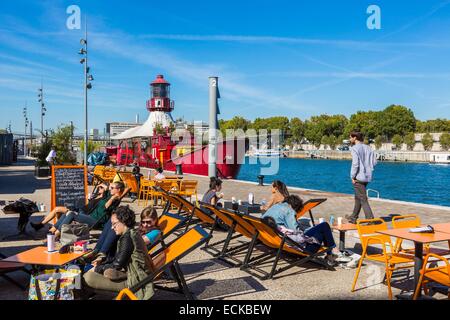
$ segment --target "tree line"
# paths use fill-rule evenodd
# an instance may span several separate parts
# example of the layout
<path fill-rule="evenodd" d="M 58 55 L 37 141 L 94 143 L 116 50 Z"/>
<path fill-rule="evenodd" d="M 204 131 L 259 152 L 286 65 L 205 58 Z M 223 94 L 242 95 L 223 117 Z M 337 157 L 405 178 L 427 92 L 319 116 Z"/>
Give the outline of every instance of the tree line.
<path fill-rule="evenodd" d="M 350 132 L 359 131 L 363 133 L 367 143 L 374 143 L 377 150 L 385 142 L 391 142 L 399 148 L 404 142 L 411 151 L 414 147 L 415 143 L 414 133 L 425 133 L 422 140 L 425 150 L 430 150 L 433 144 L 432 132 L 445 132 L 441 135 L 440 144 L 444 150 L 448 150 L 450 146 L 450 119 L 438 119 L 423 121 L 416 119 L 412 110 L 404 106 L 398 105 L 391 105 L 380 111 L 359 111 L 348 118 L 344 115 L 330 115 L 324 114 L 303 120 L 297 117 L 291 118 L 280 116 L 265 118 L 256 118 L 253 122 L 237 115 L 229 120 L 219 120 L 219 125 L 224 135 L 227 129 L 242 130 L 254 129 L 257 131 L 261 129 L 280 129 L 283 133 L 286 145 L 299 144 L 306 141 L 318 147 L 322 145 L 327 145 L 334 149 L 349 137 Z"/>

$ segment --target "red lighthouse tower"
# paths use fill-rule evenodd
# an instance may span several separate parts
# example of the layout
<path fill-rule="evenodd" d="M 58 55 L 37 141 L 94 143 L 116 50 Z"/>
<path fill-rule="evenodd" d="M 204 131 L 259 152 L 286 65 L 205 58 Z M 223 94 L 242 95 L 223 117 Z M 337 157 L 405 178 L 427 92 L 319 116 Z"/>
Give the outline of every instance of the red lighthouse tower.
<path fill-rule="evenodd" d="M 151 99 L 147 101 L 147 108 L 150 112 L 159 111 L 165 112 L 169 112 L 173 111 L 174 107 L 174 102 L 170 100 L 170 83 L 165 80 L 163 75 L 157 75 L 156 79 L 150 84 L 151 88 Z"/>

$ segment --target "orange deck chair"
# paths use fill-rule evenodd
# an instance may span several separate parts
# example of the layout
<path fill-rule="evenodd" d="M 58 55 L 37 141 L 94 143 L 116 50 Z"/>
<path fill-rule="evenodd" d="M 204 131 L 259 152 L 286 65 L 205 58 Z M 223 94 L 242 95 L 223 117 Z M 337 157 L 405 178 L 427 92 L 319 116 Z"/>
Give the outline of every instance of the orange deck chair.
<path fill-rule="evenodd" d="M 313 254 L 303 251 L 299 249 L 300 245 L 279 231 L 274 227 L 270 226 L 267 222 L 260 218 L 253 217 L 248 215 L 243 215 L 242 218 L 253 226 L 256 230 L 241 269 L 257 277 L 262 280 L 273 279 L 274 275 L 282 272 L 295 266 L 299 266 L 309 261 L 314 262 L 323 266 L 330 270 L 334 270 L 334 268 L 329 267 L 325 262 L 316 258 L 327 250 L 327 248 L 323 247 L 317 252 Z M 260 240 L 260 242 L 272 251 L 267 254 L 263 254 L 260 259 L 250 262 L 250 259 L 257 240 Z M 258 267 L 263 262 L 268 260 L 274 256 L 273 253 L 275 253 L 275 258 L 272 264 L 271 271 L 267 272 Z M 277 265 L 283 253 L 291 254 L 292 259 L 290 259 L 287 255 L 284 260 L 288 263 L 288 265 L 277 270 Z M 260 274 L 252 272 L 254 271 L 259 272 Z"/>
<path fill-rule="evenodd" d="M 126 288 L 120 291 L 115 300 L 121 300 L 126 297 L 131 300 L 137 300 L 135 293 L 141 288 L 153 281 L 165 270 L 170 271 L 174 276 L 178 284 L 178 290 L 175 292 L 183 293 L 187 299 L 192 300 L 193 298 L 192 293 L 190 292 L 179 264 L 179 260 L 186 256 L 193 251 L 202 245 L 209 237 L 208 233 L 199 226 L 195 226 L 173 241 L 166 246 L 151 254 L 153 260 L 156 260 L 162 257 L 164 260 L 164 264 L 143 280 L 131 288 Z M 170 289 L 155 285 L 155 288 L 172 291 Z"/>
<path fill-rule="evenodd" d="M 311 199 L 305 202 L 302 209 L 296 213 L 296 220 L 300 219 L 302 216 L 306 214 L 306 212 L 309 212 L 312 224 L 315 225 L 315 223 L 313 215 L 311 210 L 327 200 L 328 199 L 325 198 L 321 199 Z"/>
<path fill-rule="evenodd" d="M 362 264 L 365 259 L 376 262 L 383 263 L 385 266 L 385 277 L 388 288 L 388 293 L 389 299 L 392 299 L 391 278 L 393 271 L 400 269 L 409 268 L 413 266 L 414 260 L 410 255 L 395 252 L 395 248 L 392 243 L 390 236 L 377 233 L 377 231 L 387 230 L 387 225 L 385 221 L 376 217 L 375 219 L 366 219 L 357 221 L 357 228 L 363 251 L 354 278 L 351 291 L 354 292 Z M 382 253 L 367 254 L 367 250 L 370 245 L 381 245 L 382 249 Z"/>
<path fill-rule="evenodd" d="M 229 228 L 227 236 L 224 240 L 218 241 L 213 244 L 206 243 L 203 249 L 217 258 L 222 260 L 235 267 L 242 265 L 243 260 L 237 259 L 235 255 L 248 248 L 255 233 L 254 227 L 241 218 L 239 214 L 208 204 L 200 203 L 206 208 L 210 210 L 215 216 L 223 221 Z M 244 237 L 251 240 L 229 248 L 231 241 L 241 237 Z M 217 246 L 223 243 L 222 249 L 218 249 Z M 211 236 L 212 234 L 213 228 L 211 231 Z"/>

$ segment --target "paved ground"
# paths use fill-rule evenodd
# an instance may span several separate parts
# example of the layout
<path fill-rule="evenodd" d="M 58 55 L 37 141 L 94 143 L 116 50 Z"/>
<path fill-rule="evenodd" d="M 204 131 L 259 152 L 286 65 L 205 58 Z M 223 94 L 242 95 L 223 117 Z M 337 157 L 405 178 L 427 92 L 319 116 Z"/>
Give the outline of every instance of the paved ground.
<path fill-rule="evenodd" d="M 198 249 L 182 261 L 182 267 L 189 287 L 198 299 L 365 299 L 387 299 L 387 287 L 380 283 L 384 274 L 382 267 L 369 262 L 362 269 L 358 283 L 359 290 L 352 293 L 350 290 L 355 270 L 338 268 L 334 271 L 324 270 L 310 263 L 302 267 L 293 267 L 271 280 L 261 281 L 236 268 L 232 268 L 220 260 L 214 259 L 205 251 Z M 22 160 L 14 166 L 0 167 L 0 200 L 16 200 L 22 196 L 38 202 L 43 202 L 48 208 L 50 204 L 50 184 L 48 179 L 35 179 L 31 161 Z M 376 216 L 386 216 L 390 214 L 401 214 L 414 213 L 419 214 L 424 223 L 446 222 L 450 220 L 450 208 L 427 206 L 378 200 L 372 200 L 371 204 Z M 305 200 L 312 198 L 327 198 L 326 202 L 313 210 L 315 217 L 343 216 L 353 209 L 353 198 L 348 195 L 290 188 L 291 193 L 297 193 Z M 245 200 L 249 192 L 253 192 L 257 202 L 264 198 L 269 200 L 270 186 L 259 187 L 254 183 L 248 183 L 237 181 L 225 181 L 223 187 L 225 198 L 230 199 L 232 195 L 239 199 Z M 36 233 L 29 225 L 28 230 L 37 240 L 15 239 L 17 240 L 0 241 L 0 252 L 8 256 L 43 243 L 47 229 L 45 228 Z M 412 288 L 412 269 L 407 269 L 398 273 L 392 283 L 394 295 Z M 0 278 L 0 299 L 26 299 L 26 293 Z M 17 215 L 6 215 L 0 211 L 0 237 L 16 232 Z M 360 245 L 355 233 L 351 231 L 347 237 L 347 247 L 360 254 Z M 157 290 L 154 299 L 183 299 L 181 295 Z M 207 190 L 208 177 L 191 177 L 200 181 L 199 194 Z M 29 276 L 24 273 L 16 272 L 11 275 L 24 284 L 29 281 Z M 37 213 L 32 216 L 31 221 L 39 221 L 45 213 Z M 223 239 L 225 234 L 221 232 L 214 234 L 214 241 Z M 138 212 L 143 209 L 135 203 L 128 203 Z M 438 293 L 435 298 L 444 298 Z M 336 233 L 334 239 L 339 240 Z"/>

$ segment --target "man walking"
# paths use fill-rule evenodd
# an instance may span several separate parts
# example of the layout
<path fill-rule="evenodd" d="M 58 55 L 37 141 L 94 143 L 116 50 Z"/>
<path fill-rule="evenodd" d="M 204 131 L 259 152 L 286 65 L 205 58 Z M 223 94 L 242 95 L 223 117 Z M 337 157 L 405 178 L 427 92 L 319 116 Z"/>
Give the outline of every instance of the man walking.
<path fill-rule="evenodd" d="M 362 207 L 363 208 L 366 219 L 373 219 L 374 215 L 368 202 L 367 191 L 366 192 L 368 183 L 372 181 L 372 176 L 374 167 L 377 163 L 373 150 L 367 145 L 363 143 L 363 135 L 359 132 L 352 132 L 350 135 L 350 141 L 352 145 L 351 150 L 352 158 L 351 173 L 351 177 L 355 193 L 355 206 L 352 215 L 346 215 L 348 222 L 355 224 L 359 216 Z"/>

